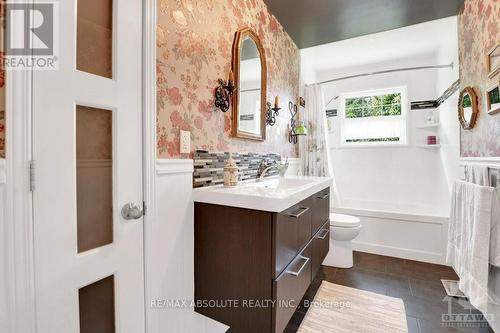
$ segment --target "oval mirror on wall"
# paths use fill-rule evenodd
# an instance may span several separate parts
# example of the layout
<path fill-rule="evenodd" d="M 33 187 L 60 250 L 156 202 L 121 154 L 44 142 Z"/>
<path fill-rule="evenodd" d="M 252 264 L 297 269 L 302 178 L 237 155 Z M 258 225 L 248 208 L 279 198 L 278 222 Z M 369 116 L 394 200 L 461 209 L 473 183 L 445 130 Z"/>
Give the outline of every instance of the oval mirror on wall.
<path fill-rule="evenodd" d="M 459 115 L 459 120 L 463 129 L 467 129 L 466 130 L 474 128 L 479 110 L 478 109 L 478 101 L 476 93 L 472 87 L 465 87 L 461 92 L 459 98 L 459 103 L 458 107 Z"/>
<path fill-rule="evenodd" d="M 257 35 L 250 28 L 245 28 L 240 30 L 236 33 L 233 48 L 233 56 L 232 63 L 235 76 L 235 84 L 237 89 L 233 96 L 232 127 L 234 137 L 255 140 L 264 141 L 266 136 L 265 127 L 266 98 L 267 80 L 266 60 L 263 47 Z"/>

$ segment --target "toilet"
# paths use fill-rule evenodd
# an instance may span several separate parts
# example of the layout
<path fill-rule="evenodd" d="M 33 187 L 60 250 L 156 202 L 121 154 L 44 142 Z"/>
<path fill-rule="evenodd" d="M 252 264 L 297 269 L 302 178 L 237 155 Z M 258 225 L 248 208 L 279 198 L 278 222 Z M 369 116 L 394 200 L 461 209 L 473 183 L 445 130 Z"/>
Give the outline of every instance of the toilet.
<path fill-rule="evenodd" d="M 362 226 L 359 218 L 353 216 L 341 214 L 331 213 L 330 216 L 330 247 L 329 252 L 324 260 L 323 265 L 341 268 L 349 268 L 353 267 L 353 256 L 352 241 L 358 236 L 361 231 Z"/>

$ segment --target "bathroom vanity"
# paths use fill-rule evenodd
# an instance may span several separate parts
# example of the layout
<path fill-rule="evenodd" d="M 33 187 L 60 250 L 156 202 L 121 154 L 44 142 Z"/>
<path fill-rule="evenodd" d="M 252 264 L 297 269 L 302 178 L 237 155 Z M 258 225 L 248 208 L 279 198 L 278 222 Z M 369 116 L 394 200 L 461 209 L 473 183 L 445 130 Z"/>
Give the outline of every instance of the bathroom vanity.
<path fill-rule="evenodd" d="M 194 190 L 195 212 L 195 311 L 230 326 L 229 332 L 282 333 L 319 269 L 329 249 L 329 199 L 331 182 L 329 178 L 298 177 L 294 178 L 278 178 L 260 182 L 252 182 L 233 188 L 213 187 Z"/>

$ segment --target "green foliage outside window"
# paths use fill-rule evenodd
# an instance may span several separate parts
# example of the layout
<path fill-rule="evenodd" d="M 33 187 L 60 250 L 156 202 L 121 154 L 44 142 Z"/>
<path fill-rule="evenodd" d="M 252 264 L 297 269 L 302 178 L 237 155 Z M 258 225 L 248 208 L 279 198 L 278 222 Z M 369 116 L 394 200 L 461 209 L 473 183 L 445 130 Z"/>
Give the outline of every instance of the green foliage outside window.
<path fill-rule="evenodd" d="M 500 91 L 499 87 L 497 87 L 489 92 L 490 103 L 492 104 L 496 104 L 500 103 Z"/>
<path fill-rule="evenodd" d="M 351 98 L 347 98 L 345 101 L 345 110 L 346 118 L 378 117 L 385 116 L 396 116 L 401 115 L 402 111 L 401 102 L 401 93 L 394 93 L 390 94 L 375 96 L 367 96 Z"/>
<path fill-rule="evenodd" d="M 472 107 L 472 102 L 471 98 L 469 94 L 465 94 L 467 95 L 464 95 L 463 100 L 463 107 L 465 108 Z"/>

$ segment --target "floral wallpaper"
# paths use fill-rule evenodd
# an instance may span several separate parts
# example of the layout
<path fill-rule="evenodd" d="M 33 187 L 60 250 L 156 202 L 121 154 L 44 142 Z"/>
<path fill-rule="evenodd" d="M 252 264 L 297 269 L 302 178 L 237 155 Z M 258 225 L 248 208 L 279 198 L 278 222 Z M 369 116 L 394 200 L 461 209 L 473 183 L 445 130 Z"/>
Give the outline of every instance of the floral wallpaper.
<path fill-rule="evenodd" d="M 486 54 L 496 43 L 500 42 L 500 0 L 466 0 L 463 12 L 459 16 L 459 47 L 461 88 L 468 86 L 474 87 L 479 99 L 480 111 L 477 123 L 473 130 L 461 130 L 461 157 L 500 157 L 500 114 L 488 115 L 485 96 L 486 88 L 496 81 L 500 81 L 500 74 L 489 80 L 486 65 Z"/>
<path fill-rule="evenodd" d="M 297 101 L 299 92 L 299 77 L 300 55 L 297 47 L 276 19 L 268 10 L 263 0 L 158 0 L 157 65 L 157 158 L 179 158 L 179 130 L 191 131 L 191 150 L 201 149 L 213 151 L 250 152 L 276 152 L 285 156 L 296 157 L 298 153 L 296 145 L 288 143 L 287 133 L 290 116 L 287 107 L 289 100 Z M 246 26 L 251 27 L 261 39 L 266 53 L 268 72 L 268 101 L 273 101 L 276 95 L 280 96 L 282 110 L 275 126 L 271 127 L 267 126 L 267 138 L 265 142 L 258 142 L 231 138 L 231 109 L 226 114 L 214 108 L 214 92 L 218 78 L 227 79 L 231 66 L 232 45 L 235 31 Z"/>

